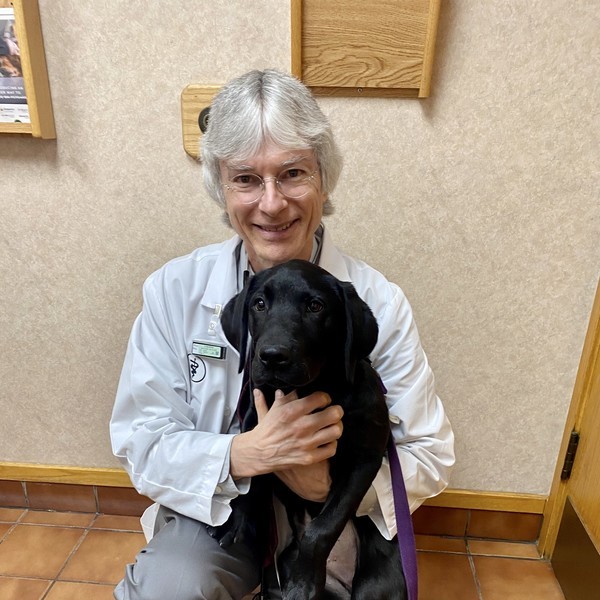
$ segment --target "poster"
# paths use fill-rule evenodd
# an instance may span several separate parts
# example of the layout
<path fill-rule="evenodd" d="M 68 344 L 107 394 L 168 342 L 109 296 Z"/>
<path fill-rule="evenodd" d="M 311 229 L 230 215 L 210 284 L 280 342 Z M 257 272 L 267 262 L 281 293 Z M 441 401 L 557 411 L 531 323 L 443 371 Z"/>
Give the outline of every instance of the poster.
<path fill-rule="evenodd" d="M 0 122 L 13 122 L 30 123 L 30 119 L 25 92 L 19 45 L 17 40 L 13 8 L 0 8 Z"/>

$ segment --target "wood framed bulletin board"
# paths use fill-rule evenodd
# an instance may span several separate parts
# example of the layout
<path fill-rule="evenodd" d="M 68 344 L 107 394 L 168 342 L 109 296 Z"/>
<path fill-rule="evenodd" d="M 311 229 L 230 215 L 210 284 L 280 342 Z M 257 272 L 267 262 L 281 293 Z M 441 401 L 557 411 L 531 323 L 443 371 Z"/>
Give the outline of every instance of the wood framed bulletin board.
<path fill-rule="evenodd" d="M 292 72 L 318 95 L 337 96 L 375 96 L 423 98 L 429 96 L 440 0 L 291 0 Z"/>
<path fill-rule="evenodd" d="M 54 121 L 43 41 L 38 0 L 0 0 L 0 133 L 28 134 L 38 138 L 52 139 L 56 138 Z"/>

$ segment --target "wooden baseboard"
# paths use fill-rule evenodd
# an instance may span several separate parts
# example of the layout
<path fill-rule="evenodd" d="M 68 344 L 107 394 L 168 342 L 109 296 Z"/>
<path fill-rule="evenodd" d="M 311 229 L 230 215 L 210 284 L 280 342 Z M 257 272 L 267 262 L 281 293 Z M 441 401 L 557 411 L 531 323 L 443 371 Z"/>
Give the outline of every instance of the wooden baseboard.
<path fill-rule="evenodd" d="M 124 470 L 117 468 L 74 467 L 68 466 L 21 463 L 0 463 L 0 480 L 88 485 L 111 487 L 131 487 L 130 479 Z M 426 501 L 424 505 L 438 507 L 536 514 L 543 514 L 547 497 L 540 495 L 481 491 L 471 490 L 449 489 L 437 496 Z"/>
<path fill-rule="evenodd" d="M 21 463 L 0 463 L 0 480 L 7 480 L 31 482 L 56 483 L 103 486 L 110 487 L 132 487 L 129 477 L 123 469 L 115 468 L 75 467 L 70 466 Z"/>
<path fill-rule="evenodd" d="M 427 500 L 423 504 L 430 506 L 479 510 L 535 514 L 543 514 L 546 503 L 548 497 L 541 495 L 515 493 L 454 489 L 448 489 L 435 497 Z"/>

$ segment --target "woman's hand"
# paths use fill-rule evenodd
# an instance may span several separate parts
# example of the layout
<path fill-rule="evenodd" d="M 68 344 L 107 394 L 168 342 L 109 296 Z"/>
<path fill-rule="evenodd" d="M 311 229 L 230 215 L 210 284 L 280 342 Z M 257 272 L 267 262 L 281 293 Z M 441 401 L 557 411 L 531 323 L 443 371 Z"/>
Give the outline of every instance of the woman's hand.
<path fill-rule="evenodd" d="M 324 502 L 328 496 L 331 484 L 331 480 L 329 468 L 329 458 L 311 465 L 293 467 L 275 472 L 275 475 L 291 490 L 299 496 L 307 500 L 315 502 Z"/>
<path fill-rule="evenodd" d="M 326 497 L 330 487 L 329 460 L 336 452 L 337 442 L 343 431 L 342 421 L 343 411 L 339 405 L 330 406 L 331 398 L 326 394 L 319 391 L 299 400 L 295 391 L 286 396 L 280 391 L 276 392 L 272 408 L 268 409 L 264 396 L 260 391 L 254 390 L 254 397 L 258 418 L 258 425 L 251 431 L 235 436 L 231 449 L 231 473 L 234 478 L 248 477 L 273 472 L 293 491 L 308 500 L 323 501 Z"/>

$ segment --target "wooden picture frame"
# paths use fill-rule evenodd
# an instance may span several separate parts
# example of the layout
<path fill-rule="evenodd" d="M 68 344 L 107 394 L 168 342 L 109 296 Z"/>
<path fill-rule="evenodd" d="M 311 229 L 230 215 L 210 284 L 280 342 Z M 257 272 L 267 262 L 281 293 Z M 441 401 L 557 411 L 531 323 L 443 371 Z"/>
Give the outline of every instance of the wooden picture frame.
<path fill-rule="evenodd" d="M 291 0 L 291 15 L 292 73 L 306 84 L 316 95 L 333 96 L 359 96 L 424 98 L 429 96 L 436 35 L 441 0 L 298 0 Z"/>
<path fill-rule="evenodd" d="M 0 133 L 27 134 L 37 138 L 55 139 L 56 135 L 43 41 L 39 8 L 37 0 L 0 0 L 0 8 L 14 9 L 14 27 L 18 46 L 25 93 L 30 122 L 0 122 Z"/>

